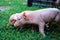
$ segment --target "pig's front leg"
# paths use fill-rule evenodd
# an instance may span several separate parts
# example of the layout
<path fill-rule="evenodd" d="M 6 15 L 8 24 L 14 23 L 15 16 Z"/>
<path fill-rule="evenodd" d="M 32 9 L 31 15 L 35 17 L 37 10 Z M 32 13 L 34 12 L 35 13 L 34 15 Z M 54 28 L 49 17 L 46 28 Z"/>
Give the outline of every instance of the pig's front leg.
<path fill-rule="evenodd" d="M 39 31 L 43 36 L 44 38 L 45 36 L 44 29 L 45 23 L 46 22 L 40 22 L 39 25 Z"/>

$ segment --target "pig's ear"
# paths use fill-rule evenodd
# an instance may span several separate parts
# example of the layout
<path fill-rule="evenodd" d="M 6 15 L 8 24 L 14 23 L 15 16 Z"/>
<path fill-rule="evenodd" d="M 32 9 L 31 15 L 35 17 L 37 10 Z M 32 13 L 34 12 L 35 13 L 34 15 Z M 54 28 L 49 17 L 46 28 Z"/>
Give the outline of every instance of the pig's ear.
<path fill-rule="evenodd" d="M 29 20 L 28 15 L 27 16 L 25 11 L 23 14 L 23 16 L 25 20 Z"/>

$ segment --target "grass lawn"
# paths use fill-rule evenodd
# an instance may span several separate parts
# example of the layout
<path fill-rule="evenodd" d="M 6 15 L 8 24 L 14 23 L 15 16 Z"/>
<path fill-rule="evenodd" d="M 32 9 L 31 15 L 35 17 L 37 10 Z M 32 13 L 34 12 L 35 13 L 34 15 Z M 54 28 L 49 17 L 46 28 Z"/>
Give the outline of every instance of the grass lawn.
<path fill-rule="evenodd" d="M 43 39 L 42 35 L 38 32 L 37 31 L 33 33 L 32 34 L 31 29 L 25 29 L 22 31 L 17 30 L 19 29 L 12 29 L 15 27 L 8 25 L 8 22 L 9 18 L 12 14 L 21 12 L 25 10 L 34 10 L 43 8 L 44 7 L 39 7 L 41 8 L 37 7 L 32 6 L 34 7 L 28 7 L 25 5 L 23 4 L 27 1 L 25 0 L 0 0 L 0 5 L 3 6 L 9 6 L 11 8 L 9 10 L 1 11 L 0 14 L 0 40 L 60 40 L 60 31 L 54 30 L 50 31 L 52 32 L 48 31 L 48 33 L 46 30 L 45 34 L 46 32 L 46 37 L 44 38 Z"/>

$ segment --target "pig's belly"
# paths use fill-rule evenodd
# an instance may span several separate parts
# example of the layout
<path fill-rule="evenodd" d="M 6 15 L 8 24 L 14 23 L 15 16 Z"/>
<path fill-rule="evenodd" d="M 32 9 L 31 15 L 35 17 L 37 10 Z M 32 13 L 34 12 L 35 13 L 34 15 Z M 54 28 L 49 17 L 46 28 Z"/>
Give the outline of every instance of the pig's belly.
<path fill-rule="evenodd" d="M 43 16 L 43 20 L 46 22 L 50 22 L 55 19 L 55 16 L 57 15 L 45 15 L 47 16 Z"/>
<path fill-rule="evenodd" d="M 55 19 L 53 18 L 45 18 L 44 21 L 46 22 L 50 22 Z"/>

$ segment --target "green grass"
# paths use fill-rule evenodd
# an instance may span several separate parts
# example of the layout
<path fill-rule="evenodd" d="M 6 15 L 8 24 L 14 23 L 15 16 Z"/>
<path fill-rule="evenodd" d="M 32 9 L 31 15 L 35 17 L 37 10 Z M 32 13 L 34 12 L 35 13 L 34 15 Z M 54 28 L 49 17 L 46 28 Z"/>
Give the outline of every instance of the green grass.
<path fill-rule="evenodd" d="M 42 35 L 38 32 L 37 31 L 33 33 L 32 34 L 31 29 L 25 29 L 22 31 L 17 30 L 19 29 L 13 29 L 14 27 L 8 24 L 9 17 L 13 14 L 16 13 L 21 12 L 25 10 L 34 10 L 43 8 L 44 7 L 39 7 L 41 8 L 34 6 L 36 7 L 27 7 L 27 5 L 23 5 L 23 2 L 26 2 L 26 0 L 0 0 L 0 5 L 3 6 L 10 6 L 10 10 L 7 10 L 0 12 L 0 40 L 60 40 L 60 31 L 54 30 L 50 31 L 52 32 L 47 31 L 49 32 L 44 32 L 46 33 L 46 37 L 44 38 L 43 39 Z"/>

